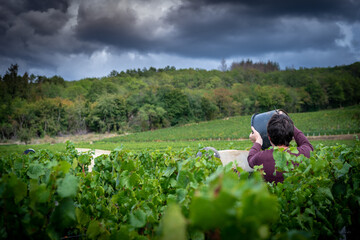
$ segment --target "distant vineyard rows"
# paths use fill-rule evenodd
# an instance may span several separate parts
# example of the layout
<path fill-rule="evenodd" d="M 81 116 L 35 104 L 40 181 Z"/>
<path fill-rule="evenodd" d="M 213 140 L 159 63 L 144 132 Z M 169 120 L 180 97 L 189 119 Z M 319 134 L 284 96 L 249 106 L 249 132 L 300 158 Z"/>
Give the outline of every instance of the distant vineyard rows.
<path fill-rule="evenodd" d="M 104 142 L 142 141 L 169 141 L 192 140 L 234 140 L 242 138 L 248 138 L 250 131 L 250 123 L 251 115 L 227 118 L 220 120 L 216 120 L 191 124 L 179 127 L 175 127 L 151 131 L 132 134 L 124 136 L 106 139 Z M 360 133 L 360 105 L 349 107 L 349 108 L 302 113 L 294 113 L 290 115 L 296 126 L 309 136 L 346 134 Z"/>

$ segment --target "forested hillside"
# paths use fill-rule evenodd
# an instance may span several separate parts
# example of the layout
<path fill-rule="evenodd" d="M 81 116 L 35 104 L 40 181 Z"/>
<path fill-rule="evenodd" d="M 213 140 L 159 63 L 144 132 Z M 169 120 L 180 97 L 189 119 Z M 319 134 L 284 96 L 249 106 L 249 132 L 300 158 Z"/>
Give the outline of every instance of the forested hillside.
<path fill-rule="evenodd" d="M 35 137 L 92 131 L 97 132 L 115 131 L 124 132 L 143 131 L 193 122 L 209 120 L 238 115 L 245 115 L 270 110 L 274 108 L 283 108 L 290 112 L 305 112 L 354 105 L 360 103 L 360 61 L 351 65 L 330 68 L 290 69 L 280 71 L 277 62 L 255 63 L 251 61 L 235 63 L 228 69 L 217 70 L 187 69 L 176 69 L 172 67 L 129 70 L 125 72 L 112 71 L 108 76 L 101 78 L 88 78 L 76 81 L 66 81 L 60 76 L 47 77 L 28 74 L 19 75 L 19 65 L 11 65 L 5 74 L 0 77 L 0 127 L 2 140 L 17 138 L 26 141 L 31 137 Z"/>

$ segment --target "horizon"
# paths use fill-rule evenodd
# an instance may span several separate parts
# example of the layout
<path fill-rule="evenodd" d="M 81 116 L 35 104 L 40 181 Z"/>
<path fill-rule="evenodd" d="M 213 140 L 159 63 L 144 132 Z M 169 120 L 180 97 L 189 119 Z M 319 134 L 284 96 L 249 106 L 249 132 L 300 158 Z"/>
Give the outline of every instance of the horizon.
<path fill-rule="evenodd" d="M 78 79 L 71 79 L 73 80 L 63 79 L 66 81 L 78 81 L 86 79 L 99 79 L 103 78 L 110 77 L 111 72 L 115 71 L 120 74 L 120 73 L 124 72 L 125 73 L 132 70 L 139 71 L 143 71 L 151 69 L 149 68 L 154 68 L 157 70 L 161 69 L 165 69 L 167 67 L 171 67 L 169 68 L 175 67 L 175 70 L 191 70 L 220 71 L 224 71 L 219 69 L 221 65 L 219 65 L 217 69 L 212 69 L 196 68 L 192 67 L 184 68 L 177 68 L 174 66 L 168 66 L 170 65 L 158 68 L 151 66 L 148 68 L 145 67 L 140 69 L 140 68 L 127 69 L 119 71 L 115 69 L 112 70 L 107 74 L 103 76 L 93 77 L 91 76 Z M 296 68 L 292 66 L 288 66 L 284 68 L 280 68 L 279 71 L 296 70 L 306 69 L 327 68 L 331 68 L 347 66 L 360 62 L 360 61 L 357 61 L 352 63 L 325 67 L 316 67 L 318 66 L 310 67 L 301 67 Z M 4 76 L 10 67 L 12 65 L 18 65 L 18 73 L 19 75 L 23 75 L 26 73 L 30 75 L 34 73 L 24 71 L 20 71 L 22 70 L 20 65 L 16 63 L 10 65 L 2 74 L 0 71 L 0 78 Z M 56 76 L 63 78 L 63 76 L 59 75 L 53 75 L 49 76 L 45 75 L 40 75 L 34 74 L 34 76 L 44 76 L 48 78 L 50 78 Z M 230 66 L 225 70 L 227 71 L 231 71 Z M 252 62 L 255 63 L 267 63 L 265 62 L 260 61 L 258 62 Z M 279 64 L 276 62 L 272 62 L 277 64 Z M 240 63 L 238 62 L 232 62 L 235 63 Z"/>

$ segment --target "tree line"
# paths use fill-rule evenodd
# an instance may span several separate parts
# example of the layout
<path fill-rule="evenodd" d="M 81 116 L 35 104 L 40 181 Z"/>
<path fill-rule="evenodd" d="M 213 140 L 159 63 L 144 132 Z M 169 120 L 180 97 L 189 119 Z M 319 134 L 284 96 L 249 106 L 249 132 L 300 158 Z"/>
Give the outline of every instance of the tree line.
<path fill-rule="evenodd" d="M 32 137 L 37 137 L 90 132 L 130 132 L 150 130 L 192 122 L 205 121 L 237 115 L 246 115 L 278 108 L 283 108 L 290 112 L 304 112 L 360 104 L 360 61 L 349 65 L 329 68 L 295 69 L 288 68 L 280 72 L 278 64 L 273 62 L 255 63 L 249 60 L 231 64 L 229 69 L 207 71 L 202 69 L 178 69 L 168 66 L 164 68 L 135 69 L 120 72 L 113 70 L 108 76 L 100 78 L 88 78 L 75 81 L 66 81 L 60 76 L 46 77 L 25 73 L 20 76 L 18 64 L 11 65 L 3 76 L 0 76 L 0 129 L 1 139 L 20 139 L 26 142 Z"/>

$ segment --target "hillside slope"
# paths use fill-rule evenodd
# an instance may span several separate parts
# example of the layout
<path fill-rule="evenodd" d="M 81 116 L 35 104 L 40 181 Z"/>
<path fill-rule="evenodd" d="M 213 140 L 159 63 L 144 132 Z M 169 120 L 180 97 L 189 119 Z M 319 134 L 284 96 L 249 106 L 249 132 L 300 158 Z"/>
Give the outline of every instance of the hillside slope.
<path fill-rule="evenodd" d="M 189 124 L 177 127 L 173 127 L 162 129 L 131 134 L 102 140 L 102 142 L 115 142 L 136 141 L 140 142 L 149 141 L 170 141 L 193 140 L 228 140 L 246 138 L 247 140 L 250 130 L 250 125 L 251 115 L 232 117 L 219 120 Z M 360 105 L 355 106 L 330 110 L 325 110 L 316 112 L 296 113 L 289 114 L 295 125 L 307 135 L 312 136 L 325 135 L 333 135 L 353 133 L 360 133 Z"/>

